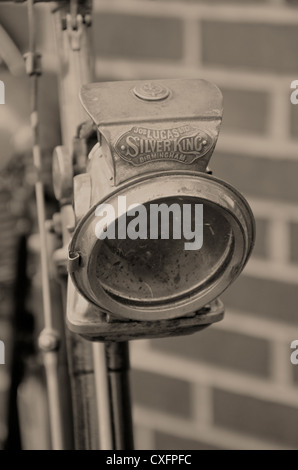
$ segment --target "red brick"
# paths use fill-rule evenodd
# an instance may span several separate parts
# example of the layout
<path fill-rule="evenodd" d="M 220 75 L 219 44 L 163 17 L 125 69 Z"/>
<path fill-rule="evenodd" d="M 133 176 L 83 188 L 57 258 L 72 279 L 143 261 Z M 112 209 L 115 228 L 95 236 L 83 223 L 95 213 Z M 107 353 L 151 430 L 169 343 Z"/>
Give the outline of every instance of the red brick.
<path fill-rule="evenodd" d="M 297 308 L 298 302 L 298 292 L 297 285 L 280 282 L 274 280 L 270 280 L 254 278 L 250 276 L 242 274 L 233 285 L 229 287 L 226 292 L 221 296 L 228 309 L 230 307 L 237 310 L 251 313 L 264 318 L 270 318 L 281 321 L 298 324 Z"/>
<path fill-rule="evenodd" d="M 290 131 L 292 138 L 297 139 L 298 139 L 298 105 L 295 105 L 290 102 L 289 104 L 291 108 L 290 109 L 291 116 Z"/>
<path fill-rule="evenodd" d="M 184 417 L 191 417 L 190 402 L 190 385 L 185 381 L 143 371 L 133 370 L 132 373 L 132 394 L 133 398 L 138 404 L 155 409 L 156 410 Z"/>
<path fill-rule="evenodd" d="M 259 218 L 257 218 L 256 221 L 256 238 L 255 245 L 253 251 L 253 256 L 256 257 L 260 258 L 264 258 L 268 257 L 268 246 L 267 242 L 268 228 L 268 224 L 269 226 L 268 220 Z"/>
<path fill-rule="evenodd" d="M 267 132 L 267 125 L 269 113 L 269 96 L 266 92 L 235 89 L 230 89 L 221 87 L 224 99 L 224 115 L 222 129 L 222 133 L 226 130 L 231 131 L 240 131 L 244 133 L 249 133 L 259 135 L 263 134 Z"/>
<path fill-rule="evenodd" d="M 203 21 L 202 25 L 203 45 L 203 61 L 205 65 L 212 65 L 237 68 L 252 69 L 269 72 L 284 73 L 298 73 L 296 42 L 297 43 L 297 25 L 279 25 L 225 22 L 217 21 Z"/>
<path fill-rule="evenodd" d="M 160 450 L 218 450 L 220 449 L 200 441 L 196 441 L 195 439 L 187 439 L 180 437 L 175 436 L 161 432 L 155 432 L 154 435 L 155 449 Z"/>
<path fill-rule="evenodd" d="M 105 57 L 110 57 L 138 59 L 144 60 L 159 59 L 178 60 L 182 58 L 183 52 L 183 24 L 181 20 L 177 18 L 164 18 L 112 13 L 101 13 L 94 16 L 94 48 L 96 54 Z"/>
<path fill-rule="evenodd" d="M 298 223 L 292 223 L 294 224 L 290 224 L 290 246 L 291 252 L 290 250 L 291 256 L 291 261 L 295 263 L 298 263 Z"/>
<path fill-rule="evenodd" d="M 171 354 L 177 354 L 187 359 L 203 361 L 210 364 L 220 367 L 224 367 L 260 376 L 270 376 L 270 349 L 267 341 L 246 335 L 238 334 L 226 331 L 220 331 L 211 327 L 192 336 L 156 340 L 152 341 L 152 346 L 160 351 L 167 352 Z"/>
<path fill-rule="evenodd" d="M 291 364 L 292 373 L 292 377 L 295 384 L 298 384 L 298 365 Z M 296 339 L 298 339 L 298 334 L 293 334 L 293 340 Z M 294 350 L 290 349 L 290 345 L 289 348 L 289 356 L 290 358 L 291 354 Z"/>
<path fill-rule="evenodd" d="M 296 202 L 298 197 L 298 187 L 297 182 L 298 166 L 298 162 L 292 161 L 275 160 L 264 157 L 259 158 L 246 156 L 245 154 L 224 154 L 216 151 L 211 161 L 211 165 L 214 175 L 225 180 L 233 185 L 246 195 L 261 197 L 288 202 Z"/>
<path fill-rule="evenodd" d="M 298 431 L 298 409 L 283 405 L 250 397 L 224 391 L 219 389 L 214 389 L 214 421 L 216 425 L 242 432 L 284 445 L 292 446 L 297 449 L 298 445 L 297 437 Z"/>

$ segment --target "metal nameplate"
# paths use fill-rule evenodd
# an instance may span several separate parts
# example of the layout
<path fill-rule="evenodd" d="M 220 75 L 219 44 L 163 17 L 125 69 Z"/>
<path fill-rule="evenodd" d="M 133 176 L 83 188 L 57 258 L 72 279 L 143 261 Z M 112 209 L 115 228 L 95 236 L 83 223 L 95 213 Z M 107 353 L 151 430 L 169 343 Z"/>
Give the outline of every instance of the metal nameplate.
<path fill-rule="evenodd" d="M 212 139 L 206 132 L 194 127 L 190 125 L 183 125 L 166 129 L 156 129 L 139 126 L 135 126 L 121 136 L 116 143 L 115 148 L 118 155 L 125 161 L 137 166 L 153 161 L 163 160 L 176 161 L 186 164 L 191 164 L 198 159 L 204 156 L 212 147 L 214 143 Z"/>

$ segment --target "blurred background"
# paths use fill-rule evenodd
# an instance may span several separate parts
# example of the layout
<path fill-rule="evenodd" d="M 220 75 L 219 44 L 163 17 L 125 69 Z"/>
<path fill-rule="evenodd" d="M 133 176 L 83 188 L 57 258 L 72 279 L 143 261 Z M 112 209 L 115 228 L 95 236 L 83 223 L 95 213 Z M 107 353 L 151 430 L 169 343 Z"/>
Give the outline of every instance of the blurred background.
<path fill-rule="evenodd" d="M 252 258 L 241 276 L 222 297 L 226 307 L 225 319 L 220 323 L 192 336 L 162 340 L 137 341 L 131 346 L 132 386 L 137 447 L 147 449 L 298 449 L 298 365 L 292 365 L 290 343 L 298 338 L 298 107 L 290 103 L 290 83 L 298 78 L 298 1 L 274 0 L 203 1 L 194 0 L 94 0 L 93 36 L 97 79 L 101 81 L 110 80 L 198 77 L 213 81 L 221 88 L 224 98 L 224 121 L 215 153 L 210 162 L 215 176 L 227 180 L 245 195 L 252 207 L 257 223 L 257 239 Z M 0 256 L 0 339 L 6 343 L 6 366 L 0 366 L 0 441 L 5 439 L 10 381 L 9 368 L 13 353 L 11 337 L 13 333 L 13 283 L 15 268 L 11 268 L 16 245 L 12 234 L 21 234 L 31 229 L 28 213 L 34 212 L 30 190 L 15 197 L 16 191 L 30 175 L 26 162 L 30 155 L 29 105 L 28 80 L 24 73 L 21 55 L 27 50 L 28 32 L 24 5 L 0 5 L 0 78 L 6 85 L 6 104 L 0 107 L 0 174 L 1 234 L 4 248 Z M 55 47 L 49 5 L 38 5 L 38 49 L 43 55 L 44 74 L 41 79 L 40 99 L 42 144 L 48 169 L 51 165 L 51 149 L 60 142 Z M 11 39 L 10 49 L 2 40 L 4 33 Z M 29 201 L 26 207 L 20 207 L 20 200 Z M 51 194 L 49 177 L 48 199 Z"/>

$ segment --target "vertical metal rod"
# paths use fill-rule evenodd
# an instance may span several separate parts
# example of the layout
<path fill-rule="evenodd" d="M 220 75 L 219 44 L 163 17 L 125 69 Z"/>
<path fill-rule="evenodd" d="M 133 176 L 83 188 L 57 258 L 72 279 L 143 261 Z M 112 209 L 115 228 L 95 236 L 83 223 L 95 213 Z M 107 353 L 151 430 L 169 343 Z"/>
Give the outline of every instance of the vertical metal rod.
<path fill-rule="evenodd" d="M 63 8 L 58 9 L 53 15 L 58 61 L 58 70 L 60 111 L 63 143 L 72 154 L 73 140 L 78 126 L 88 118 L 80 103 L 78 97 L 81 86 L 92 81 L 92 59 L 90 43 L 90 28 L 83 22 L 80 13 L 76 16 L 70 14 L 69 5 L 65 4 Z M 96 403 L 100 386 L 99 379 L 94 373 L 94 367 L 99 373 L 99 362 L 94 363 L 94 355 L 91 343 L 67 330 L 67 347 L 72 395 L 74 427 L 75 448 L 84 450 L 99 448 L 99 427 L 104 425 L 96 419 L 101 409 L 101 405 Z M 63 230 L 63 245 L 67 247 L 70 237 L 68 226 L 74 226 L 71 217 L 72 210 L 71 205 L 72 201 L 68 200 L 61 208 L 61 215 Z M 66 298 L 66 281 L 63 290 Z M 75 29 L 73 22 L 77 22 Z"/>
<path fill-rule="evenodd" d="M 107 366 L 105 352 L 105 345 L 102 343 L 92 343 L 94 367 L 95 385 L 98 418 L 99 436 L 99 448 L 102 450 L 113 450 L 112 424 L 111 419 L 111 412 L 109 392 L 109 385 L 107 371 Z"/>
<path fill-rule="evenodd" d="M 44 354 L 44 363 L 46 374 L 48 394 L 51 428 L 51 434 L 52 450 L 64 450 L 64 435 L 63 431 L 64 427 L 62 421 L 62 411 L 60 405 L 58 408 L 57 403 L 60 404 L 60 397 L 58 379 L 57 381 L 58 359 L 57 352 L 53 351 L 54 352 L 48 352 Z"/>
<path fill-rule="evenodd" d="M 130 395 L 129 378 L 129 370 L 130 366 L 129 361 L 129 349 L 128 342 L 110 342 L 105 344 L 106 350 L 108 371 L 112 413 L 114 441 L 114 446 L 115 450 L 133 450 L 134 446 L 133 437 L 133 432 Z"/>
<path fill-rule="evenodd" d="M 44 320 L 44 325 L 48 330 L 53 328 L 51 304 L 50 284 L 49 275 L 49 266 L 47 248 L 47 237 L 45 223 L 46 219 L 45 214 L 44 193 L 42 181 L 37 181 L 35 187 L 36 196 L 37 214 L 40 238 L 41 248 L 40 252 L 41 254 L 41 266 L 43 302 Z M 34 145 L 33 152 L 34 163 L 37 173 L 41 173 L 41 161 L 39 147 Z"/>

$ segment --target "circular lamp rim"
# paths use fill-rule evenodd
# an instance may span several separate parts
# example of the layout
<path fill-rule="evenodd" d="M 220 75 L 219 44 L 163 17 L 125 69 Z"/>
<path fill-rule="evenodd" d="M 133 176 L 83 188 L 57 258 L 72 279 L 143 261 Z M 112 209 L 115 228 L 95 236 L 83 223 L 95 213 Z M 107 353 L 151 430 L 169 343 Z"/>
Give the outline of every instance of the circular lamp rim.
<path fill-rule="evenodd" d="M 71 273 L 72 280 L 77 288 L 84 297 L 102 310 L 127 319 L 153 321 L 180 317 L 200 309 L 220 295 L 236 278 L 244 268 L 253 247 L 255 234 L 254 217 L 246 200 L 238 191 L 227 183 L 210 175 L 188 171 L 171 171 L 163 173 L 148 175 L 116 188 L 114 192 L 93 206 L 79 223 L 75 230 L 69 249 L 71 253 L 80 253 L 80 263 L 78 268 Z M 95 236 L 95 225 L 97 221 L 95 214 L 95 208 L 104 203 L 115 203 L 118 196 L 125 195 L 127 199 L 127 206 L 136 201 L 143 204 L 169 197 L 190 197 L 199 199 L 216 205 L 232 225 L 235 239 L 234 251 L 229 262 L 224 271 L 218 278 L 204 287 L 202 291 L 195 292 L 188 298 L 175 299 L 166 303 L 150 304 L 141 301 L 138 305 L 120 302 L 112 296 L 98 283 L 95 290 L 89 271 L 92 266 L 92 254 L 96 244 L 101 242 Z"/>

